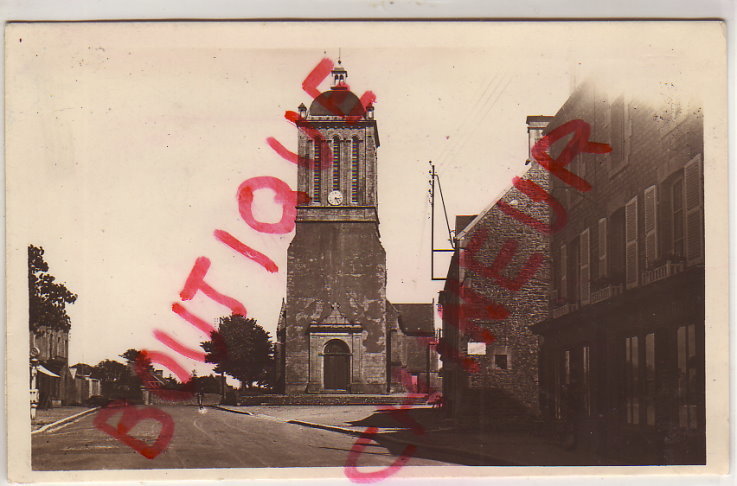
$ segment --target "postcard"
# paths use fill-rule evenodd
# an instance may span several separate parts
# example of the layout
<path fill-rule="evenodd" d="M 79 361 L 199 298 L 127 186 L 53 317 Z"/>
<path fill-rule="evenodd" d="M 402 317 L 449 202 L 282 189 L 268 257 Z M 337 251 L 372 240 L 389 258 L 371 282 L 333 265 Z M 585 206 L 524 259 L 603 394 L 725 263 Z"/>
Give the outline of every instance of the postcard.
<path fill-rule="evenodd" d="M 720 21 L 538 22 L 445 21 L 173 22 L 31 22 L 6 25 L 7 406 L 10 480 L 24 482 L 52 481 L 338 478 L 356 483 L 415 478 L 589 475 L 722 474 L 729 468 L 727 240 L 727 80 L 725 26 Z"/>

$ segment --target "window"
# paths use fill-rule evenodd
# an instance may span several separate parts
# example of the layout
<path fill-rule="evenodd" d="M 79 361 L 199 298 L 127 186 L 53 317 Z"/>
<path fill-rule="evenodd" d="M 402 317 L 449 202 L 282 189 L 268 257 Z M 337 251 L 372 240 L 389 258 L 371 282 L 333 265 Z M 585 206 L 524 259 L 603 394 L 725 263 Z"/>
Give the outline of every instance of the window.
<path fill-rule="evenodd" d="M 655 358 L 655 333 L 650 333 L 645 336 L 645 416 L 646 424 L 650 426 L 655 425 L 655 416 L 656 412 L 655 407 L 656 381 Z"/>
<path fill-rule="evenodd" d="M 702 191 L 701 170 L 701 160 L 700 156 L 695 156 L 684 168 L 685 224 L 685 248 L 687 264 L 699 263 L 703 261 L 703 254 L 702 250 L 703 240 L 702 230 L 703 231 L 701 192 Z"/>
<path fill-rule="evenodd" d="M 685 219 L 684 215 L 683 198 L 683 178 L 679 178 L 673 183 L 672 190 L 673 220 L 672 230 L 673 228 L 673 254 L 681 257 L 685 256 L 684 227 L 684 223 Z"/>
<path fill-rule="evenodd" d="M 499 346 L 495 345 L 493 350 L 492 363 L 492 369 L 499 370 L 507 370 L 511 369 L 511 357 L 508 348 L 505 346 Z"/>
<path fill-rule="evenodd" d="M 629 162 L 630 139 L 632 135 L 632 123 L 629 111 L 629 103 L 623 96 L 614 101 L 611 108 L 611 135 L 612 145 L 610 174 L 615 174 Z"/>
<path fill-rule="evenodd" d="M 340 182 L 341 170 L 341 159 L 340 140 L 338 137 L 334 137 L 333 142 L 333 156 L 332 179 L 332 190 L 340 190 L 341 186 Z"/>
<path fill-rule="evenodd" d="M 637 220 L 637 197 L 635 196 L 625 205 L 625 276 L 626 288 L 636 287 L 639 281 L 638 274 L 639 270 L 638 259 Z"/>
<path fill-rule="evenodd" d="M 678 412 L 678 424 L 680 428 L 694 429 L 698 427 L 697 411 L 698 411 L 697 401 L 698 385 L 695 325 L 680 326 L 677 330 L 677 357 L 678 379 L 677 390 Z"/>
<path fill-rule="evenodd" d="M 313 201 L 317 202 L 321 201 L 322 166 L 322 157 L 323 143 L 319 140 L 314 143 L 313 166 Z M 313 145 L 311 141 L 310 145 Z"/>
<path fill-rule="evenodd" d="M 607 277 L 607 218 L 601 218 L 598 223 L 598 274 L 599 278 Z"/>
<path fill-rule="evenodd" d="M 589 229 L 587 228 L 580 234 L 579 257 L 579 269 L 580 273 L 579 280 L 581 304 L 588 304 L 590 301 L 590 246 Z"/>
<path fill-rule="evenodd" d="M 354 137 L 352 141 L 351 164 L 351 199 L 352 203 L 358 203 L 359 189 L 359 140 Z"/>
<path fill-rule="evenodd" d="M 625 338 L 625 385 L 624 389 L 625 393 L 625 401 L 626 423 L 635 425 L 639 424 L 639 360 L 639 343 L 637 335 Z"/>
<path fill-rule="evenodd" d="M 568 300 L 573 303 L 578 303 L 581 297 L 581 284 L 580 280 L 581 274 L 580 270 L 581 260 L 581 240 L 580 235 L 569 242 L 568 259 Z"/>
<path fill-rule="evenodd" d="M 567 249 L 565 244 L 562 244 L 560 248 L 560 299 L 564 301 L 567 299 L 568 295 L 567 264 Z"/>
<path fill-rule="evenodd" d="M 645 243 L 645 261 L 648 268 L 657 260 L 657 189 L 655 185 L 647 188 L 644 192 L 644 209 Z"/>
<path fill-rule="evenodd" d="M 582 349 L 582 388 L 584 404 L 584 412 L 586 416 L 591 416 L 591 380 L 590 345 L 584 345 Z"/>
<path fill-rule="evenodd" d="M 556 360 L 553 372 L 554 373 L 553 380 L 553 411 L 555 419 L 562 419 L 562 397 L 561 390 L 562 392 L 560 363 L 556 358 Z"/>

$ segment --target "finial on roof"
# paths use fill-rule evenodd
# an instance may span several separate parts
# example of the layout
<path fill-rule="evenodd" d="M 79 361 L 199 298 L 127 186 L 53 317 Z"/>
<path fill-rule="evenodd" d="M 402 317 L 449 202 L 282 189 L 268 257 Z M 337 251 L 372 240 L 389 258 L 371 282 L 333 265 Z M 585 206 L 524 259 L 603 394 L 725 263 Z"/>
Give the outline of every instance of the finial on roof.
<path fill-rule="evenodd" d="M 333 76 L 333 84 L 332 89 L 347 89 L 347 84 L 346 86 L 345 81 L 348 76 L 347 70 L 342 66 L 342 62 L 340 58 L 339 59 L 337 65 L 334 66 L 331 72 Z"/>

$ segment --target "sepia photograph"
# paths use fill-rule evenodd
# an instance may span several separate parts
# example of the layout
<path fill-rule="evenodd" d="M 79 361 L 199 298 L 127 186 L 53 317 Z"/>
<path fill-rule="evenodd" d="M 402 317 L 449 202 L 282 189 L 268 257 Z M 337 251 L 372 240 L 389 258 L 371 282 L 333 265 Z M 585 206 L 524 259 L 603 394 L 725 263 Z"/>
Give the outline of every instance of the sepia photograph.
<path fill-rule="evenodd" d="M 8 468 L 15 481 L 259 478 L 342 478 L 358 484 L 407 477 L 727 473 L 729 456 L 727 213 L 727 72 L 724 24 L 718 21 L 436 22 L 24 22 L 5 25 L 7 363 Z"/>

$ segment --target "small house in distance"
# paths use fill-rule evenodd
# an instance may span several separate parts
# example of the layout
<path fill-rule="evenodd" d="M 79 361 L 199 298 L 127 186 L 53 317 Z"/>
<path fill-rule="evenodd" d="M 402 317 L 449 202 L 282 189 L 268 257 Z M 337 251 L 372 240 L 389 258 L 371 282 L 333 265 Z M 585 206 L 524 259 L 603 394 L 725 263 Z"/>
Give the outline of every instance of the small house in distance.
<path fill-rule="evenodd" d="M 441 388 L 441 382 L 438 369 L 439 363 L 436 349 L 437 345 L 436 332 L 434 325 L 434 303 L 409 303 L 395 304 L 387 303 L 388 312 L 387 316 L 391 326 L 391 341 L 392 391 L 402 392 L 409 388 L 410 392 L 427 393 L 439 392 Z"/>

